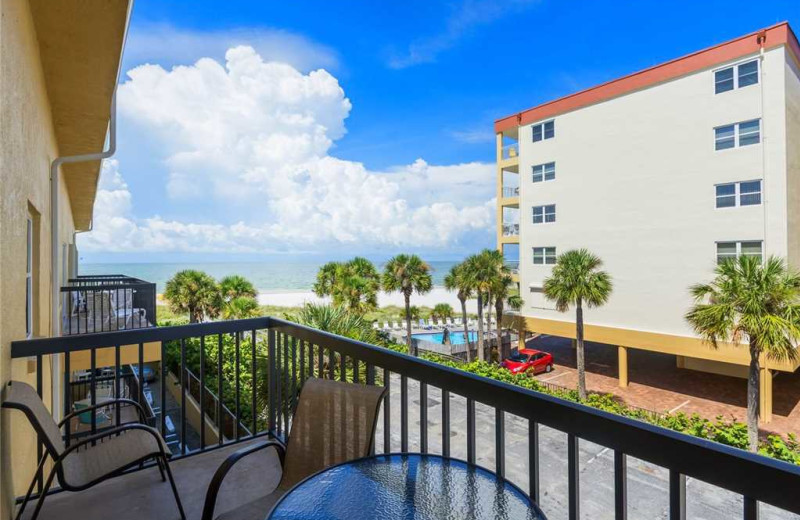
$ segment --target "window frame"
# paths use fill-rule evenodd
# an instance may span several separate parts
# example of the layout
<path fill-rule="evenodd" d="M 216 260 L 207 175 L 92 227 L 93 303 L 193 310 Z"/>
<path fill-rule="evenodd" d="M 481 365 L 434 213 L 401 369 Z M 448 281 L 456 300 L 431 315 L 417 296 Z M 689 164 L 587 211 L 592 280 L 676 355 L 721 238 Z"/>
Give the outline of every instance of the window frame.
<path fill-rule="evenodd" d="M 752 179 L 748 180 L 714 184 L 714 192 L 715 209 L 719 209 L 723 210 L 732 208 L 754 206 L 759 206 L 763 204 L 763 179 Z M 756 192 L 748 192 L 743 195 L 754 195 L 757 193 L 759 197 L 759 202 L 757 203 L 742 204 L 741 201 L 742 194 L 741 185 L 749 183 L 759 183 L 759 190 Z M 717 189 L 722 186 L 734 186 L 734 193 L 731 195 L 717 195 Z M 719 206 L 719 200 L 721 197 L 728 198 L 733 196 L 734 204 L 729 206 Z"/>
<path fill-rule="evenodd" d="M 531 124 L 532 140 L 533 143 L 540 142 L 546 140 L 555 138 L 555 119 L 551 119 L 532 125 Z M 549 123 L 552 127 L 552 134 L 548 138 L 547 134 L 546 127 Z M 540 138 L 536 140 L 536 130 L 538 127 Z"/>
<path fill-rule="evenodd" d="M 532 206 L 532 223 L 535 224 L 556 223 L 556 204 L 543 204 L 545 205 Z M 537 215 L 537 210 L 541 209 L 541 221 L 539 222 L 536 221 Z M 548 221 L 548 215 L 552 215 L 552 219 Z M 546 211 L 552 206 L 552 212 Z"/>
<path fill-rule="evenodd" d="M 715 152 L 721 152 L 726 150 L 730 150 L 742 147 L 763 144 L 762 136 L 761 117 L 758 118 L 745 120 L 713 127 L 713 144 Z M 757 135 L 757 141 L 745 144 L 741 144 L 741 125 L 754 122 L 757 123 L 757 131 L 750 131 L 745 137 L 753 135 Z M 717 137 L 717 131 L 728 127 L 733 127 L 733 145 L 720 148 L 717 144 L 722 140 Z M 728 141 L 732 137 L 726 137 L 722 139 Z"/>
<path fill-rule="evenodd" d="M 532 166 L 532 183 L 539 183 L 544 182 L 551 181 L 555 180 L 556 176 L 556 162 L 551 160 L 550 162 L 538 164 Z M 552 177 L 548 179 L 548 166 L 552 165 Z M 541 172 L 539 180 L 537 180 L 536 175 L 536 168 L 541 168 Z"/>
<path fill-rule="evenodd" d="M 751 243 L 758 243 L 760 246 L 760 252 L 758 255 L 748 254 L 743 254 L 747 256 L 758 256 L 760 261 L 763 261 L 764 257 L 764 240 L 723 240 L 715 242 L 715 257 L 717 266 L 721 264 L 719 252 L 719 246 L 722 244 L 735 244 L 736 248 L 735 255 L 733 258 L 728 253 L 726 260 L 730 260 L 737 259 L 743 256 L 742 249 L 742 244 Z"/>
<path fill-rule="evenodd" d="M 557 257 L 557 250 L 555 246 L 539 246 L 535 247 L 532 247 L 532 261 L 533 265 L 555 265 Z M 541 261 L 537 263 L 537 256 L 540 256 Z"/>
<path fill-rule="evenodd" d="M 712 70 L 712 85 L 714 96 L 737 90 L 761 83 L 761 66 L 759 57 L 755 57 L 744 60 Z M 739 68 L 750 63 L 756 63 L 756 82 L 741 86 L 739 81 L 740 77 Z M 719 82 L 717 80 L 717 74 L 726 70 L 732 70 L 732 76 L 731 80 L 734 86 L 731 89 L 720 92 L 716 92 L 716 87 Z"/>

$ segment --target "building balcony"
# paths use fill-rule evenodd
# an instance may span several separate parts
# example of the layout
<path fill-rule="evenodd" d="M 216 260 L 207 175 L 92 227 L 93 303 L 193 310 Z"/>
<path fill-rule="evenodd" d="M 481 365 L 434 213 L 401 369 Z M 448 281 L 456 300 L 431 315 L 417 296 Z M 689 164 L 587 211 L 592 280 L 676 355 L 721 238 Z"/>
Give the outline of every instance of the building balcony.
<path fill-rule="evenodd" d="M 72 335 L 152 327 L 156 325 L 156 284 L 124 275 L 90 275 L 70 279 L 67 285 L 60 288 L 62 317 L 61 331 L 62 335 Z"/>
<path fill-rule="evenodd" d="M 519 223 L 502 223 L 502 236 L 505 238 L 519 237 Z"/>
<path fill-rule="evenodd" d="M 672 431 L 514 385 L 270 317 L 169 327 L 157 327 L 12 342 L 11 357 L 29 360 L 25 368 L 35 375 L 40 396 L 48 392 L 41 375 L 49 372 L 51 353 L 69 357 L 88 352 L 93 361 L 83 390 L 65 391 L 65 410 L 75 409 L 86 394 L 95 403 L 103 393 L 102 373 L 109 374 L 116 389 L 125 370 L 119 361 L 103 364 L 98 352 L 126 345 L 138 351 L 139 362 L 131 364 L 130 372 L 141 375 L 141 384 L 128 390 L 131 397 L 142 403 L 153 400 L 151 423 L 169 441 L 173 455 L 172 468 L 188 518 L 198 520 L 207 488 L 219 464 L 232 451 L 263 437 L 286 440 L 300 388 L 309 377 L 329 378 L 365 385 L 381 385 L 388 388 L 377 421 L 374 452 L 428 452 L 465 460 L 495 471 L 528 492 L 550 518 L 602 518 L 651 517 L 727 519 L 777 519 L 800 513 L 800 467 Z M 40 518 L 61 520 L 178 518 L 169 485 L 160 480 L 155 465 L 145 465 L 85 491 L 56 493 L 46 499 Z M 267 451 L 264 459 L 242 467 L 222 491 L 216 512 L 222 513 L 277 485 L 278 457 Z M 13 484 L 23 495 L 27 476 L 35 474 L 36 459 L 13 466 Z M 157 363 L 144 363 L 144 344 L 160 344 L 163 354 Z M 63 363 L 65 389 L 70 390 L 77 376 Z M 94 432 L 107 427 L 92 414 L 86 419 Z M 433 485 L 421 478 L 412 487 Z M 18 412 L 7 420 L 25 421 Z M 65 430 L 64 442 L 75 441 Z M 233 418 L 230 427 L 224 425 L 225 417 Z"/>

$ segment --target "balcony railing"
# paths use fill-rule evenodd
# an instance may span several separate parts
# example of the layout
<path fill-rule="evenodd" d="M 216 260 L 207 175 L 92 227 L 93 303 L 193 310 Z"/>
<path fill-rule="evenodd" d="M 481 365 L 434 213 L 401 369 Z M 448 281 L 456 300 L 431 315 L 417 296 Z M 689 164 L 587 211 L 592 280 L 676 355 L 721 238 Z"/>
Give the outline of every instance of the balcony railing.
<path fill-rule="evenodd" d="M 519 223 L 509 224 L 504 223 L 502 226 L 503 235 L 504 237 L 519 236 Z"/>
<path fill-rule="evenodd" d="M 175 390 L 181 403 L 180 414 L 175 416 L 181 440 L 177 458 L 255 437 L 270 435 L 284 439 L 291 428 L 291 414 L 304 381 L 310 376 L 388 387 L 376 433 L 376 451 L 434 451 L 447 457 L 465 450 L 465 458 L 472 463 L 493 452 L 493 470 L 513 480 L 528 481 L 531 496 L 539 502 L 542 483 L 553 477 L 551 459 L 546 474 L 541 474 L 540 430 L 545 437 L 545 426 L 563 432 L 566 449 L 557 453 L 565 467 L 567 486 L 558 486 L 557 499 L 572 520 L 580 517 L 581 495 L 600 493 L 606 509 L 602 516 L 625 518 L 629 504 L 652 498 L 652 489 L 641 497 L 629 495 L 638 485 L 640 474 L 628 476 L 643 461 L 664 468 L 669 478 L 654 482 L 655 469 L 650 470 L 648 488 L 661 481 L 672 518 L 686 518 L 688 477 L 739 495 L 745 520 L 757 519 L 759 501 L 800 514 L 799 467 L 502 382 L 274 318 L 259 318 L 102 333 L 12 342 L 11 357 L 36 359 L 38 392 L 45 391 L 43 376 L 51 367 L 45 356 L 63 353 L 64 410 L 72 410 L 70 357 L 90 353 L 89 381 L 91 396 L 97 395 L 97 359 L 115 359 L 110 371 L 119 385 L 120 348 L 139 348 L 138 374 L 144 374 L 144 346 L 156 343 L 162 349 L 159 363 L 161 403 L 165 403 L 167 372 L 182 374 Z M 186 369 L 191 368 L 200 384 L 222 398 L 211 401 L 217 417 L 222 417 L 224 404 L 236 418 L 234 431 L 207 442 L 206 427 L 199 428 L 197 446 L 186 443 L 190 427 L 187 411 L 188 376 Z M 613 490 L 606 493 L 597 486 L 600 480 L 582 481 L 594 459 L 587 462 L 580 451 L 593 443 L 613 452 L 613 465 L 591 465 L 592 471 L 606 471 Z M 515 433 L 522 424 L 527 433 L 507 445 L 506 419 Z M 204 425 L 210 411 L 208 399 L 198 399 L 200 424 Z M 166 436 L 168 419 L 162 407 L 155 424 Z M 515 464 L 506 468 L 507 449 L 511 449 Z M 484 422 L 491 421 L 490 435 Z M 433 406 L 441 410 L 428 415 Z"/>
<path fill-rule="evenodd" d="M 70 335 L 142 328 L 156 326 L 156 284 L 123 275 L 88 275 L 70 279 L 67 286 L 61 287 L 62 335 Z"/>
<path fill-rule="evenodd" d="M 517 158 L 519 154 L 519 148 L 518 143 L 513 143 L 502 146 L 501 153 L 501 158 L 504 160 Z"/>
<path fill-rule="evenodd" d="M 505 198 L 511 198 L 518 197 L 519 195 L 519 187 L 503 187 L 502 190 L 502 196 Z"/>

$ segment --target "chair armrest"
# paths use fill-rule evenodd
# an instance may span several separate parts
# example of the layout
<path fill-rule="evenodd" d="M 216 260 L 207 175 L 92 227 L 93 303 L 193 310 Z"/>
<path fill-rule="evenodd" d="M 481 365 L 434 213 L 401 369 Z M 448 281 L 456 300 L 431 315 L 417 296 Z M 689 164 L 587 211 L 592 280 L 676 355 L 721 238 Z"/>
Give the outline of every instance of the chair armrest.
<path fill-rule="evenodd" d="M 283 466 L 285 457 L 285 447 L 283 443 L 277 440 L 256 443 L 238 450 L 227 457 L 216 471 L 209 485 L 206 496 L 201 520 L 213 520 L 213 516 L 218 494 L 224 478 L 236 463 L 247 456 L 270 447 L 274 447 L 278 453 L 280 460 L 281 466 Z"/>
<path fill-rule="evenodd" d="M 166 445 L 163 439 L 159 433 L 155 428 L 139 423 L 128 423 L 85 438 L 80 441 L 70 445 L 56 460 L 60 463 L 69 454 L 81 447 L 96 441 L 131 430 L 143 430 L 151 434 L 156 440 L 162 455 L 166 456 Z"/>
<path fill-rule="evenodd" d="M 64 416 L 62 420 L 58 423 L 58 427 L 60 428 L 73 418 L 81 414 L 94 410 L 118 404 L 132 405 L 136 407 L 139 413 L 139 418 L 142 423 L 146 422 L 146 414 L 142 406 L 134 400 L 123 398 L 109 400 L 78 410 L 76 410 Z"/>

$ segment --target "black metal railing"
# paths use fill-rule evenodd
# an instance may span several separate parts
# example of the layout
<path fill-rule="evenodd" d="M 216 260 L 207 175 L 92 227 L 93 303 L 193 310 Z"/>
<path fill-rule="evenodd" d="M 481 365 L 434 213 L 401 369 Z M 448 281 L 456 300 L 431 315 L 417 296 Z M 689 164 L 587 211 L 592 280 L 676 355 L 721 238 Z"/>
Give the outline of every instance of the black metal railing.
<path fill-rule="evenodd" d="M 84 275 L 69 279 L 68 284 L 60 289 L 61 295 L 62 322 L 61 329 L 63 335 L 70 335 L 142 328 L 156 326 L 156 284 L 124 275 Z"/>
<path fill-rule="evenodd" d="M 40 368 L 46 355 L 64 354 L 64 381 L 69 380 L 71 355 L 90 352 L 90 384 L 96 385 L 97 353 L 108 347 L 114 354 L 113 374 L 119 374 L 122 349 L 138 348 L 138 374 L 143 374 L 145 346 L 154 343 L 160 345 L 161 404 L 164 400 L 166 372 L 183 373 L 179 386 L 181 405 L 178 420 L 181 442 L 175 457 L 192 455 L 235 442 L 266 435 L 285 438 L 291 427 L 291 418 L 302 384 L 309 376 L 388 386 L 378 425 L 375 451 L 435 451 L 449 457 L 463 451 L 468 462 L 486 461 L 487 452 L 493 453 L 493 470 L 513 480 L 528 480 L 528 490 L 535 500 L 546 499 L 540 484 L 554 472 L 552 464 L 540 475 L 544 453 L 539 452 L 546 431 L 561 431 L 567 448 L 558 452 L 568 484 L 558 489 L 558 499 L 570 520 L 580 518 L 581 497 L 596 491 L 597 481 L 582 482 L 582 474 L 593 461 L 581 460 L 581 449 L 596 444 L 614 456 L 606 471 L 613 490 L 601 498 L 609 500 L 605 514 L 622 520 L 638 497 L 629 495 L 628 482 L 638 482 L 638 476 L 629 477 L 629 461 L 644 462 L 664 468 L 663 492 L 668 498 L 669 519 L 687 518 L 687 477 L 738 495 L 745 520 L 757 519 L 760 501 L 794 513 L 800 513 L 800 467 L 544 394 L 278 319 L 265 317 L 244 320 L 226 321 L 12 342 L 12 358 L 35 358 Z M 219 435 L 215 442 L 206 442 L 204 426 L 199 428 L 197 445 L 187 444 L 187 368 L 220 399 L 213 402 L 216 417 L 222 417 L 225 405 L 237 419 L 230 437 Z M 511 443 L 514 476 L 506 468 L 508 428 L 524 425 L 524 441 Z M 209 412 L 207 399 L 199 399 L 201 426 Z M 166 434 L 166 419 L 163 409 L 155 424 Z M 38 391 L 43 392 L 42 370 L 37 371 Z M 493 433 L 487 433 L 487 417 Z M 435 405 L 441 409 L 430 414 Z"/>

